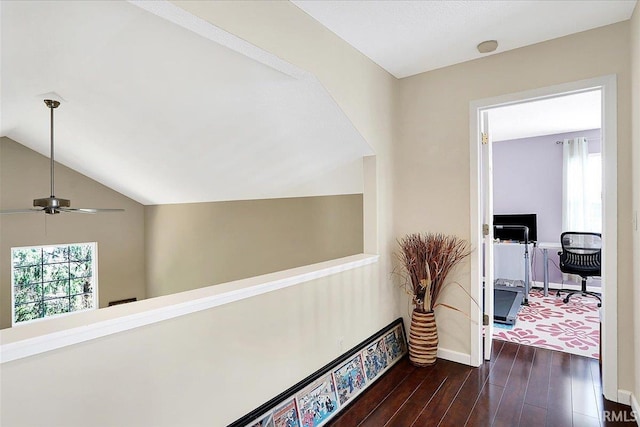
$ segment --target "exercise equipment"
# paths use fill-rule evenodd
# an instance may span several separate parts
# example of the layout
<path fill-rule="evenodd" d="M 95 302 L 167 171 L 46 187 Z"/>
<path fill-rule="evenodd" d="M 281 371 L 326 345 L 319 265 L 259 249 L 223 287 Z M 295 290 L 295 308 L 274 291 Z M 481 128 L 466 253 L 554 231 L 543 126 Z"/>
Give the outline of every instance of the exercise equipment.
<path fill-rule="evenodd" d="M 524 243 L 525 247 L 524 251 L 525 273 L 523 286 L 519 286 L 520 280 L 513 281 L 498 279 L 494 285 L 494 322 L 511 325 L 515 324 L 518 313 L 522 305 L 529 305 L 528 296 L 530 287 L 529 272 L 529 252 L 528 248 L 529 240 L 529 230 L 527 226 L 519 225 L 494 225 L 496 230 L 510 229 L 523 231 L 524 237 Z"/>
<path fill-rule="evenodd" d="M 516 321 L 518 313 L 521 307 L 524 297 L 521 291 L 514 289 L 494 289 L 494 322 L 509 325 L 514 325 Z"/>

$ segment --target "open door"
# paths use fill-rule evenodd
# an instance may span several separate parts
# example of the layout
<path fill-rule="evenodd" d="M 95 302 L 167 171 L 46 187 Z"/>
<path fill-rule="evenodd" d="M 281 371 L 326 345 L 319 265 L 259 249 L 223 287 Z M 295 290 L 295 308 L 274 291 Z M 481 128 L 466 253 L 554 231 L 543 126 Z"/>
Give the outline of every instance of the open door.
<path fill-rule="evenodd" d="M 494 293 L 493 238 L 494 234 L 493 225 L 493 175 L 491 135 L 489 131 L 489 111 L 481 111 L 481 162 L 482 166 L 481 177 L 482 182 L 481 184 L 482 194 L 480 199 L 482 204 L 481 209 L 483 228 L 483 245 L 484 249 L 483 266 L 483 284 L 484 282 L 483 308 L 485 328 L 484 341 L 484 356 L 485 360 L 490 360 L 492 350 L 492 346 L 494 310 Z"/>

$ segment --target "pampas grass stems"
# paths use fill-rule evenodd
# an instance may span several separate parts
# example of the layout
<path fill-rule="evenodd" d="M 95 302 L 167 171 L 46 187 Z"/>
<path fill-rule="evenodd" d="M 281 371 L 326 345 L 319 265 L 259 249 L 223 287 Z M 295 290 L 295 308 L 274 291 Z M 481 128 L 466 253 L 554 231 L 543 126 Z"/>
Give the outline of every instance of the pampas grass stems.
<path fill-rule="evenodd" d="M 407 274 L 406 287 L 413 297 L 414 308 L 421 312 L 431 312 L 438 304 L 438 298 L 445 286 L 445 281 L 451 270 L 470 254 L 468 242 L 455 236 L 438 233 L 413 233 L 405 236 L 398 241 L 400 248 L 399 258 Z"/>

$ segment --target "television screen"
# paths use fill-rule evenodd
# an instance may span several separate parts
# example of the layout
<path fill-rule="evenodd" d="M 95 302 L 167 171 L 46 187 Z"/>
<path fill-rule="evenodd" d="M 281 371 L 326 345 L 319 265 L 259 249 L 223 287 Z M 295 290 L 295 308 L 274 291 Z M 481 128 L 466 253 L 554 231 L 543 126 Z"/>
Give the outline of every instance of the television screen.
<path fill-rule="evenodd" d="M 494 225 L 521 225 L 529 227 L 529 241 L 537 241 L 537 214 L 496 214 L 494 217 Z M 494 229 L 494 238 L 502 240 L 524 241 L 524 233 L 522 230 L 514 229 Z"/>

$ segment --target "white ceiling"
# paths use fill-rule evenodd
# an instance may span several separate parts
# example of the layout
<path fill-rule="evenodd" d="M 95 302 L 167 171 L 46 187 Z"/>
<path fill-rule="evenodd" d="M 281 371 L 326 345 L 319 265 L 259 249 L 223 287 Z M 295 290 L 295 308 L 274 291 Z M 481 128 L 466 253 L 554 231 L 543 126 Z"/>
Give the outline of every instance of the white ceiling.
<path fill-rule="evenodd" d="M 374 153 L 315 77 L 166 2 L 1 1 L 2 34 L 1 134 L 49 156 L 49 112 L 42 101 L 45 93 L 55 92 L 65 99 L 56 112 L 56 160 L 144 204 L 156 204 L 358 193 L 362 191 L 362 157 Z M 57 188 L 57 196 L 64 197 L 64 189 Z M 42 195 L 26 195 L 27 199 Z"/>
<path fill-rule="evenodd" d="M 489 111 L 491 137 L 493 141 L 501 141 L 584 130 L 601 128 L 601 92 L 598 90 L 527 102 L 493 109 Z"/>
<path fill-rule="evenodd" d="M 314 76 L 164 1 L 100 2 L 70 1 L 43 2 L 0 1 L 2 34 L 1 113 L 0 133 L 49 156 L 48 113 L 42 101 L 45 93 L 56 92 L 65 99 L 56 113 L 56 160 L 144 204 L 176 203 L 358 193 L 362 191 L 362 157 L 374 153 Z M 575 1 L 297 1 L 293 2 L 399 78 L 479 57 L 475 47 L 479 41 L 495 38 L 500 41 L 498 52 L 630 18 L 635 1 Z M 599 127 L 599 106 L 577 99 L 558 99 L 532 111 L 533 105 L 511 106 L 492 112 L 494 141 Z M 57 189 L 58 197 L 65 197 L 64 189 Z"/>
<path fill-rule="evenodd" d="M 397 78 L 401 78 L 474 59 L 483 56 L 476 49 L 477 44 L 485 40 L 495 39 L 499 41 L 498 53 L 629 19 L 637 0 L 557 0 L 553 1 L 527 0 L 407 1 L 394 0 L 388 1 L 292 0 L 293 3 Z"/>

